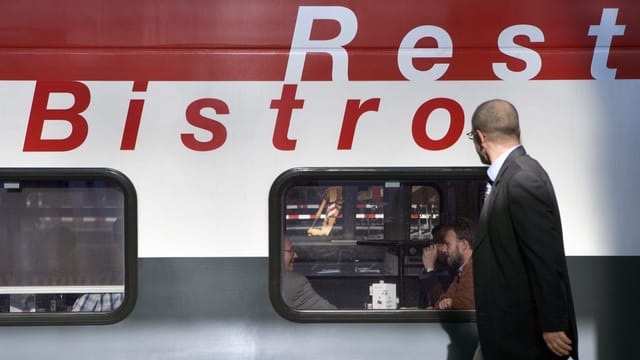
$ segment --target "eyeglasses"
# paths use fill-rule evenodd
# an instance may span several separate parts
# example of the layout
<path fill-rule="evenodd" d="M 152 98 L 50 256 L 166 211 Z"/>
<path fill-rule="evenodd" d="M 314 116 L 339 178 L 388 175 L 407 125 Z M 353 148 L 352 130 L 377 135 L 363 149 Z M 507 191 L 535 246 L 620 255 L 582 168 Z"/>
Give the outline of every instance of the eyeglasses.
<path fill-rule="evenodd" d="M 476 130 L 473 130 L 469 132 L 465 135 L 467 136 L 469 140 L 474 140 L 476 136 L 475 131 Z"/>
<path fill-rule="evenodd" d="M 295 249 L 293 247 L 288 250 L 287 251 L 286 249 L 282 251 L 287 252 L 293 255 L 295 253 Z"/>

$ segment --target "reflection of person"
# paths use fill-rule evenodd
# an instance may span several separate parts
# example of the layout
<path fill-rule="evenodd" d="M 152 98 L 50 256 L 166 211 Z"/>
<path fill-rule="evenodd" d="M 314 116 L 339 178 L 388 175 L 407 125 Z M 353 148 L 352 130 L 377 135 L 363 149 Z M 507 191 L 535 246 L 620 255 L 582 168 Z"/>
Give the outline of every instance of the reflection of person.
<path fill-rule="evenodd" d="M 446 229 L 441 225 L 436 225 L 431 231 L 433 238 L 433 243 L 425 247 L 422 252 L 422 260 L 423 268 L 418 277 L 420 285 L 419 301 L 418 308 L 434 308 L 436 302 L 440 296 L 449 286 L 456 273 L 455 268 L 448 265 L 445 246 L 444 235 Z"/>
<path fill-rule="evenodd" d="M 572 357 L 577 360 L 577 330 L 564 251 L 560 218 L 556 198 L 548 175 L 538 162 L 529 157 L 520 143 L 520 131 L 517 111 L 513 105 L 503 100 L 493 100 L 481 104 L 475 111 L 472 118 L 472 131 L 469 135 L 482 162 L 489 165 L 488 176 L 494 183 L 480 215 L 474 253 L 474 268 L 477 321 L 481 351 L 484 359 L 551 359 Z"/>
<path fill-rule="evenodd" d="M 449 265 L 457 268 L 457 274 L 445 292 L 440 296 L 435 305 L 436 309 L 471 309 L 475 308 L 473 281 L 472 256 L 472 246 L 474 235 L 474 228 L 470 221 L 461 217 L 457 223 L 447 228 L 444 237 L 446 248 L 447 260 Z"/>
<path fill-rule="evenodd" d="M 120 307 L 124 297 L 124 293 L 97 293 L 95 294 L 85 294 L 79 297 L 75 302 L 72 309 L 73 312 L 107 312 L 114 311 Z"/>
<path fill-rule="evenodd" d="M 314 290 L 309 281 L 305 276 L 294 271 L 293 265 L 296 258 L 297 254 L 289 239 L 285 236 L 284 241 L 284 253 L 283 262 L 285 271 L 282 272 L 282 290 L 284 301 L 291 307 L 298 310 L 333 310 L 337 308 L 322 297 Z"/>

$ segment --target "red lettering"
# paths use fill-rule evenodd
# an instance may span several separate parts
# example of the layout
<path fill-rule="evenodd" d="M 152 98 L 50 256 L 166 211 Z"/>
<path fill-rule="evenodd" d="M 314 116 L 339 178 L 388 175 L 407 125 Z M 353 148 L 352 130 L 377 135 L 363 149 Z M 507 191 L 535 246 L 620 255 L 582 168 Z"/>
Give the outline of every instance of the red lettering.
<path fill-rule="evenodd" d="M 452 146 L 459 138 L 463 132 L 464 124 L 464 112 L 461 106 L 454 100 L 446 98 L 435 98 L 424 103 L 419 107 L 414 116 L 412 124 L 412 133 L 415 143 L 424 149 L 434 151 L 443 150 Z M 427 133 L 426 125 L 430 115 L 435 109 L 443 109 L 448 111 L 450 115 L 450 122 L 449 129 L 445 135 L 440 139 L 436 140 L 432 139 Z"/>
<path fill-rule="evenodd" d="M 212 135 L 209 141 L 198 141 L 193 133 L 181 134 L 182 143 L 189 149 L 197 151 L 208 151 L 217 149 L 225 143 L 227 136 L 227 131 L 223 124 L 213 119 L 208 118 L 201 115 L 201 111 L 206 108 L 212 109 L 218 114 L 230 114 L 229 109 L 227 104 L 219 99 L 207 98 L 194 101 L 187 107 L 186 114 L 187 121 L 192 125 L 198 128 L 209 131 Z"/>
<path fill-rule="evenodd" d="M 72 81 L 38 81 L 36 83 L 29 121 L 27 127 L 23 149 L 26 152 L 49 151 L 70 151 L 80 146 L 86 139 L 88 132 L 88 124 L 85 118 L 79 114 L 87 109 L 90 102 L 90 92 L 87 86 L 80 82 Z M 60 120 L 68 122 L 71 126 L 71 132 L 69 136 L 63 139 L 42 139 L 42 133 L 45 121 L 52 121 L 55 120 Z M 67 109 L 48 109 L 49 95 L 52 93 L 67 93 L 72 95 L 74 99 L 73 105 Z"/>
<path fill-rule="evenodd" d="M 276 99 L 272 100 L 270 107 L 272 109 L 278 109 L 278 112 L 272 140 L 274 147 L 280 150 L 295 150 L 296 144 L 296 140 L 288 139 L 288 132 L 292 115 L 293 109 L 301 109 L 304 104 L 304 100 L 295 98 L 297 89 L 297 85 L 284 85 L 282 90 L 281 99 L 277 100 Z"/>
<path fill-rule="evenodd" d="M 142 113 L 144 102 L 142 99 L 134 99 L 130 101 L 128 110 L 120 149 L 123 150 L 135 150 Z M 147 81 L 135 81 L 133 87 L 133 92 L 146 92 L 148 83 Z"/>
<path fill-rule="evenodd" d="M 380 103 L 380 98 L 367 99 L 362 105 L 358 99 L 349 99 L 346 104 L 344 117 L 338 144 L 338 150 L 351 150 L 355 133 L 355 129 L 358 121 L 365 112 L 372 111 L 378 111 Z"/>

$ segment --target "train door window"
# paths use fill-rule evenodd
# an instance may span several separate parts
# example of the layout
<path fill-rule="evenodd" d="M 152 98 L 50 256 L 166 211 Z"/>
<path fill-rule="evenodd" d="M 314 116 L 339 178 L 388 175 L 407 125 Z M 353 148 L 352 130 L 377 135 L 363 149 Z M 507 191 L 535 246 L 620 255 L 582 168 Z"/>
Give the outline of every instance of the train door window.
<path fill-rule="evenodd" d="M 473 309 L 468 307 L 452 310 L 436 310 L 424 280 L 423 249 L 431 245 L 438 250 L 437 262 L 455 267 L 461 264 L 448 260 L 443 238 L 439 229 L 450 229 L 461 220 L 477 220 L 481 209 L 487 169 L 479 168 L 388 168 L 358 169 L 348 168 L 292 169 L 282 174 L 272 185 L 269 199 L 270 223 L 270 297 L 276 311 L 286 318 L 297 321 L 437 321 L 448 319 L 472 321 L 475 315 Z M 443 280 L 439 296 L 450 286 Z"/>
<path fill-rule="evenodd" d="M 45 324 L 110 323 L 120 320 L 130 312 L 135 301 L 135 281 L 137 256 L 136 224 L 137 216 L 136 194 L 132 184 L 122 173 L 108 169 L 0 169 L 0 279 L 0 324 Z"/>

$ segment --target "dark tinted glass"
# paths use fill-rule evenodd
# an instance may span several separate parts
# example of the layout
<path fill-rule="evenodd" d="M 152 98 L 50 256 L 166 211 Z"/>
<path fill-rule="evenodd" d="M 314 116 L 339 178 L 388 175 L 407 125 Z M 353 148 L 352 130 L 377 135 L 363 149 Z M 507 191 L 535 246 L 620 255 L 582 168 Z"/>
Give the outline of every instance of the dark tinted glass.
<path fill-rule="evenodd" d="M 123 312 L 130 310 L 134 297 L 131 285 L 135 273 L 136 221 L 136 202 L 133 187 L 123 175 L 112 170 L 15 169 L 0 171 L 0 263 L 0 321 L 22 321 L 45 322 L 58 319 L 57 315 L 72 313 L 79 316 L 64 316 L 71 323 L 78 321 L 112 322 Z"/>

